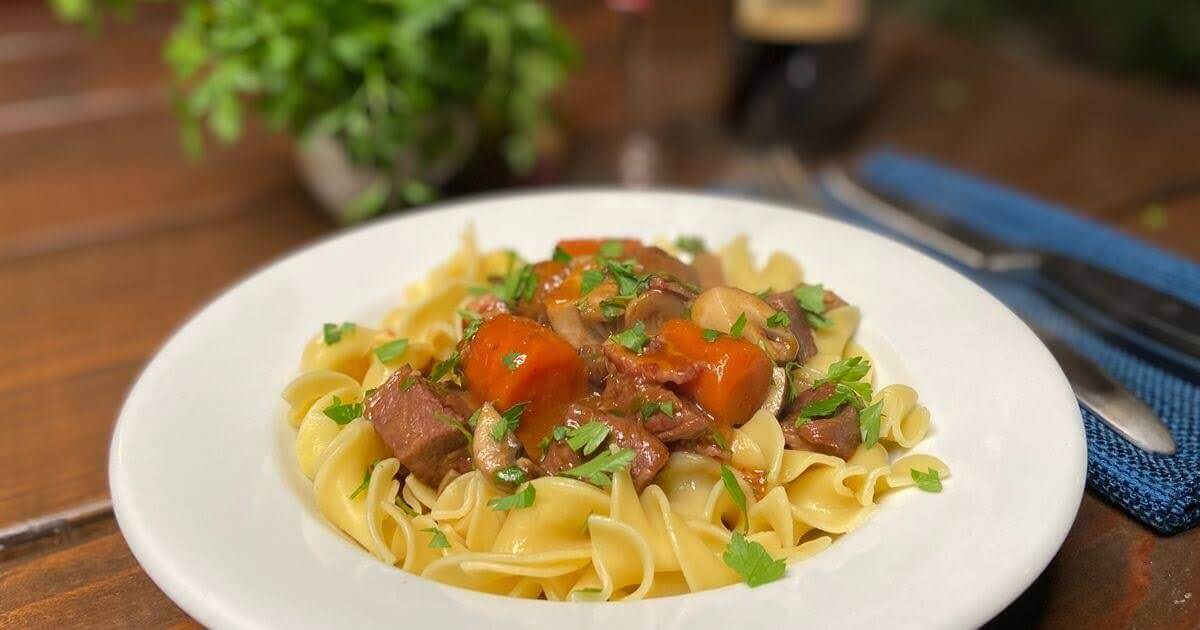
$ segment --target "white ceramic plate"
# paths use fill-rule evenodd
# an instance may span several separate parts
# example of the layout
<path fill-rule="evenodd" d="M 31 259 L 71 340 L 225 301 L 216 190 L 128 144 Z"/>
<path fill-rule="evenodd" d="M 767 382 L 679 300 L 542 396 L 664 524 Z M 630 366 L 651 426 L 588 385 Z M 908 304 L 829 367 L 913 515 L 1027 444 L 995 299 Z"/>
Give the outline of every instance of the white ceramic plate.
<path fill-rule="evenodd" d="M 111 488 L 118 522 L 134 554 L 155 582 L 186 611 L 208 626 L 295 628 L 348 627 L 515 627 L 625 629 L 648 627 L 706 628 L 806 626 L 816 628 L 949 628 L 978 626 L 1011 602 L 1046 566 L 1068 531 L 1080 502 L 1085 474 L 1085 445 L 1078 407 L 1061 371 L 1037 338 L 1003 305 L 961 276 L 920 254 L 865 231 L 798 211 L 753 202 L 688 194 L 591 191 L 511 196 L 471 201 L 387 220 L 327 240 L 271 265 L 226 292 L 189 321 L 152 360 L 132 390 L 117 422 L 110 455 Z M 932 412 L 934 432 L 917 448 L 942 457 L 953 471 L 941 495 L 909 490 L 889 496 L 871 520 L 813 559 L 792 565 L 784 580 L 752 590 L 742 585 L 680 597 L 633 603 L 589 605 L 503 598 L 443 586 L 385 565 L 340 535 L 314 508 L 310 483 L 300 474 L 291 449 L 294 433 L 283 418 L 282 388 L 294 376 L 303 344 L 325 321 L 375 322 L 398 298 L 400 290 L 453 250 L 467 222 L 475 221 L 484 248 L 513 246 L 529 258 L 545 257 L 558 237 L 589 235 L 700 235 L 713 244 L 746 232 L 758 253 L 784 249 L 802 261 L 808 279 L 829 285 L 865 314 L 859 338 L 876 361 L 879 381 L 911 383 Z"/>

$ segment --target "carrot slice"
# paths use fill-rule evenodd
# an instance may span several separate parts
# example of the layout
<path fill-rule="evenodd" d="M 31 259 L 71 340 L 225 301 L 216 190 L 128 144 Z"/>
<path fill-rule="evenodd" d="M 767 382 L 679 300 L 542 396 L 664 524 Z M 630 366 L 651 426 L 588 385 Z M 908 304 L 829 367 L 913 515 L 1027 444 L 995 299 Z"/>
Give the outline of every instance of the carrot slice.
<path fill-rule="evenodd" d="M 551 330 L 529 319 L 506 314 L 494 317 L 484 322 L 462 351 L 462 361 L 465 384 L 476 400 L 492 402 L 498 410 L 503 411 L 518 403 L 528 402 L 516 434 L 530 456 L 538 455 L 537 445 L 561 419 L 563 409 L 586 392 L 586 376 L 582 360 L 571 345 Z"/>
<path fill-rule="evenodd" d="M 624 238 L 612 238 L 610 239 L 570 239 L 559 241 L 557 247 L 571 256 L 596 255 L 601 247 L 605 242 L 619 242 L 622 246 L 622 256 L 642 246 L 639 240 Z"/>
<path fill-rule="evenodd" d="M 723 335 L 710 342 L 703 338 L 703 329 L 688 320 L 675 319 L 667 322 L 660 331 L 658 338 L 673 350 L 701 363 L 703 367 L 698 376 L 678 386 L 680 390 L 688 394 L 710 413 L 719 423 L 729 426 L 736 426 L 746 422 L 763 403 L 767 394 L 774 365 L 762 350 L 747 341 Z"/>

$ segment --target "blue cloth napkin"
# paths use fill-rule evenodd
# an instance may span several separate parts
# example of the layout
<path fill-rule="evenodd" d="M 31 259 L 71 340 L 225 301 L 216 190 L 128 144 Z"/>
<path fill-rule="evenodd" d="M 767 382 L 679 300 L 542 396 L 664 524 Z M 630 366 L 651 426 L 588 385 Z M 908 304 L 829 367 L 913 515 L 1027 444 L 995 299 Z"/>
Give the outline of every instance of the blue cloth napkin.
<path fill-rule="evenodd" d="M 959 267 L 1024 318 L 1056 334 L 1082 354 L 1092 358 L 1162 416 L 1179 445 L 1175 456 L 1152 455 L 1132 446 L 1086 409 L 1082 409 L 1088 444 L 1088 481 L 1091 488 L 1158 532 L 1170 535 L 1200 524 L 1200 388 L 1147 359 L 1148 353 L 1130 353 L 1084 327 L 1034 288 L 1040 280 L 1036 272 L 1006 276 L 970 272 Z M 1010 244 L 1050 250 L 1088 262 L 1200 305 L 1200 266 L 1049 203 L 921 158 L 881 150 L 868 156 L 858 167 L 859 180 L 895 197 L 920 203 L 924 209 L 947 215 Z M 888 232 L 820 191 L 845 218 L 880 232 Z M 1130 331 L 1118 331 L 1125 337 L 1153 345 Z"/>

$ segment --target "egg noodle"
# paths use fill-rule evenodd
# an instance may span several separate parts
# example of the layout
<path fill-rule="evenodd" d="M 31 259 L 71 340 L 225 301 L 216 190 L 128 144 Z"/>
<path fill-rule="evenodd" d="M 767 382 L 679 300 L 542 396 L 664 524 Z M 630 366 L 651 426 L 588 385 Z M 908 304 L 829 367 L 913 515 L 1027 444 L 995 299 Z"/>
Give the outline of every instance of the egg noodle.
<path fill-rule="evenodd" d="M 433 488 L 410 476 L 397 480 L 401 465 L 364 417 L 340 425 L 323 412 L 332 405 L 359 403 L 403 362 L 419 367 L 451 355 L 464 330 L 459 310 L 473 288 L 506 271 L 514 256 L 504 251 L 481 252 L 469 228 L 458 251 L 421 281 L 405 289 L 402 306 L 388 313 L 378 330 L 359 325 L 339 326 L 340 342 L 326 345 L 319 333 L 303 351 L 299 375 L 283 391 L 289 423 L 298 430 L 294 446 L 300 471 L 312 481 L 316 507 L 330 522 L 381 561 L 438 582 L 495 594 L 554 600 L 634 600 L 700 591 L 738 583 L 742 578 L 722 559 L 736 531 L 774 557 L 792 563 L 815 555 L 871 517 L 881 494 L 915 484 L 920 472 L 935 471 L 941 480 L 950 475 L 946 464 L 927 454 L 910 454 L 894 458 L 892 451 L 916 446 L 930 430 L 930 415 L 909 386 L 892 384 L 875 392 L 871 402 L 882 402 L 879 442 L 860 446 L 850 459 L 786 448 L 780 423 L 764 410 L 733 431 L 731 468 L 762 471 L 758 498 L 745 478 L 736 477 L 748 504 L 744 513 L 723 482 L 720 461 L 688 452 L 674 452 L 651 485 L 638 494 L 627 470 L 614 474 L 611 487 L 602 488 L 571 478 L 550 476 L 531 480 L 537 500 L 523 509 L 495 510 L 488 501 L 507 495 L 477 471 L 449 477 Z M 790 289 L 803 281 L 801 267 L 788 255 L 774 252 L 763 267 L 756 267 L 745 237 L 738 237 L 718 252 L 729 284 L 748 291 Z M 853 339 L 861 315 L 856 307 L 844 304 L 825 313 L 831 325 L 814 332 L 818 351 L 804 366 L 819 375 L 838 360 L 867 354 Z M 409 340 L 402 360 L 386 366 L 373 350 L 398 338 Z"/>

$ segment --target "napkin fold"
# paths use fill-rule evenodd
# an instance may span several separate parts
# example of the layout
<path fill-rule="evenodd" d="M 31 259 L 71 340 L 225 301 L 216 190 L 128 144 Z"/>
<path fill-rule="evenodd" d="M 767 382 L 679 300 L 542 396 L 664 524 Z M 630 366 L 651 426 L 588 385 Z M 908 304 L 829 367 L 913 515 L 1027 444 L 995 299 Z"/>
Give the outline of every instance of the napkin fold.
<path fill-rule="evenodd" d="M 1088 444 L 1088 483 L 1091 488 L 1161 534 L 1173 534 L 1200 524 L 1200 386 L 1163 368 L 1145 352 L 1131 353 L 1128 344 L 1116 345 L 1055 305 L 1035 288 L 1043 281 L 1035 271 L 1006 276 L 974 272 L 934 254 L 985 287 L 1021 316 L 1059 336 L 1080 353 L 1094 360 L 1163 417 L 1178 445 L 1177 453 L 1170 456 L 1150 454 L 1132 446 L 1086 409 L 1082 409 Z M 1086 261 L 1200 306 L 1200 266 L 1055 205 L 928 160 L 885 150 L 868 155 L 860 164 L 856 175 L 865 183 L 898 198 L 916 202 L 929 211 L 949 216 L 1011 245 L 1049 250 Z M 874 223 L 819 189 L 829 207 L 851 221 L 901 240 L 907 240 Z M 1120 336 L 1151 346 L 1155 343 L 1127 330 L 1113 329 Z"/>

